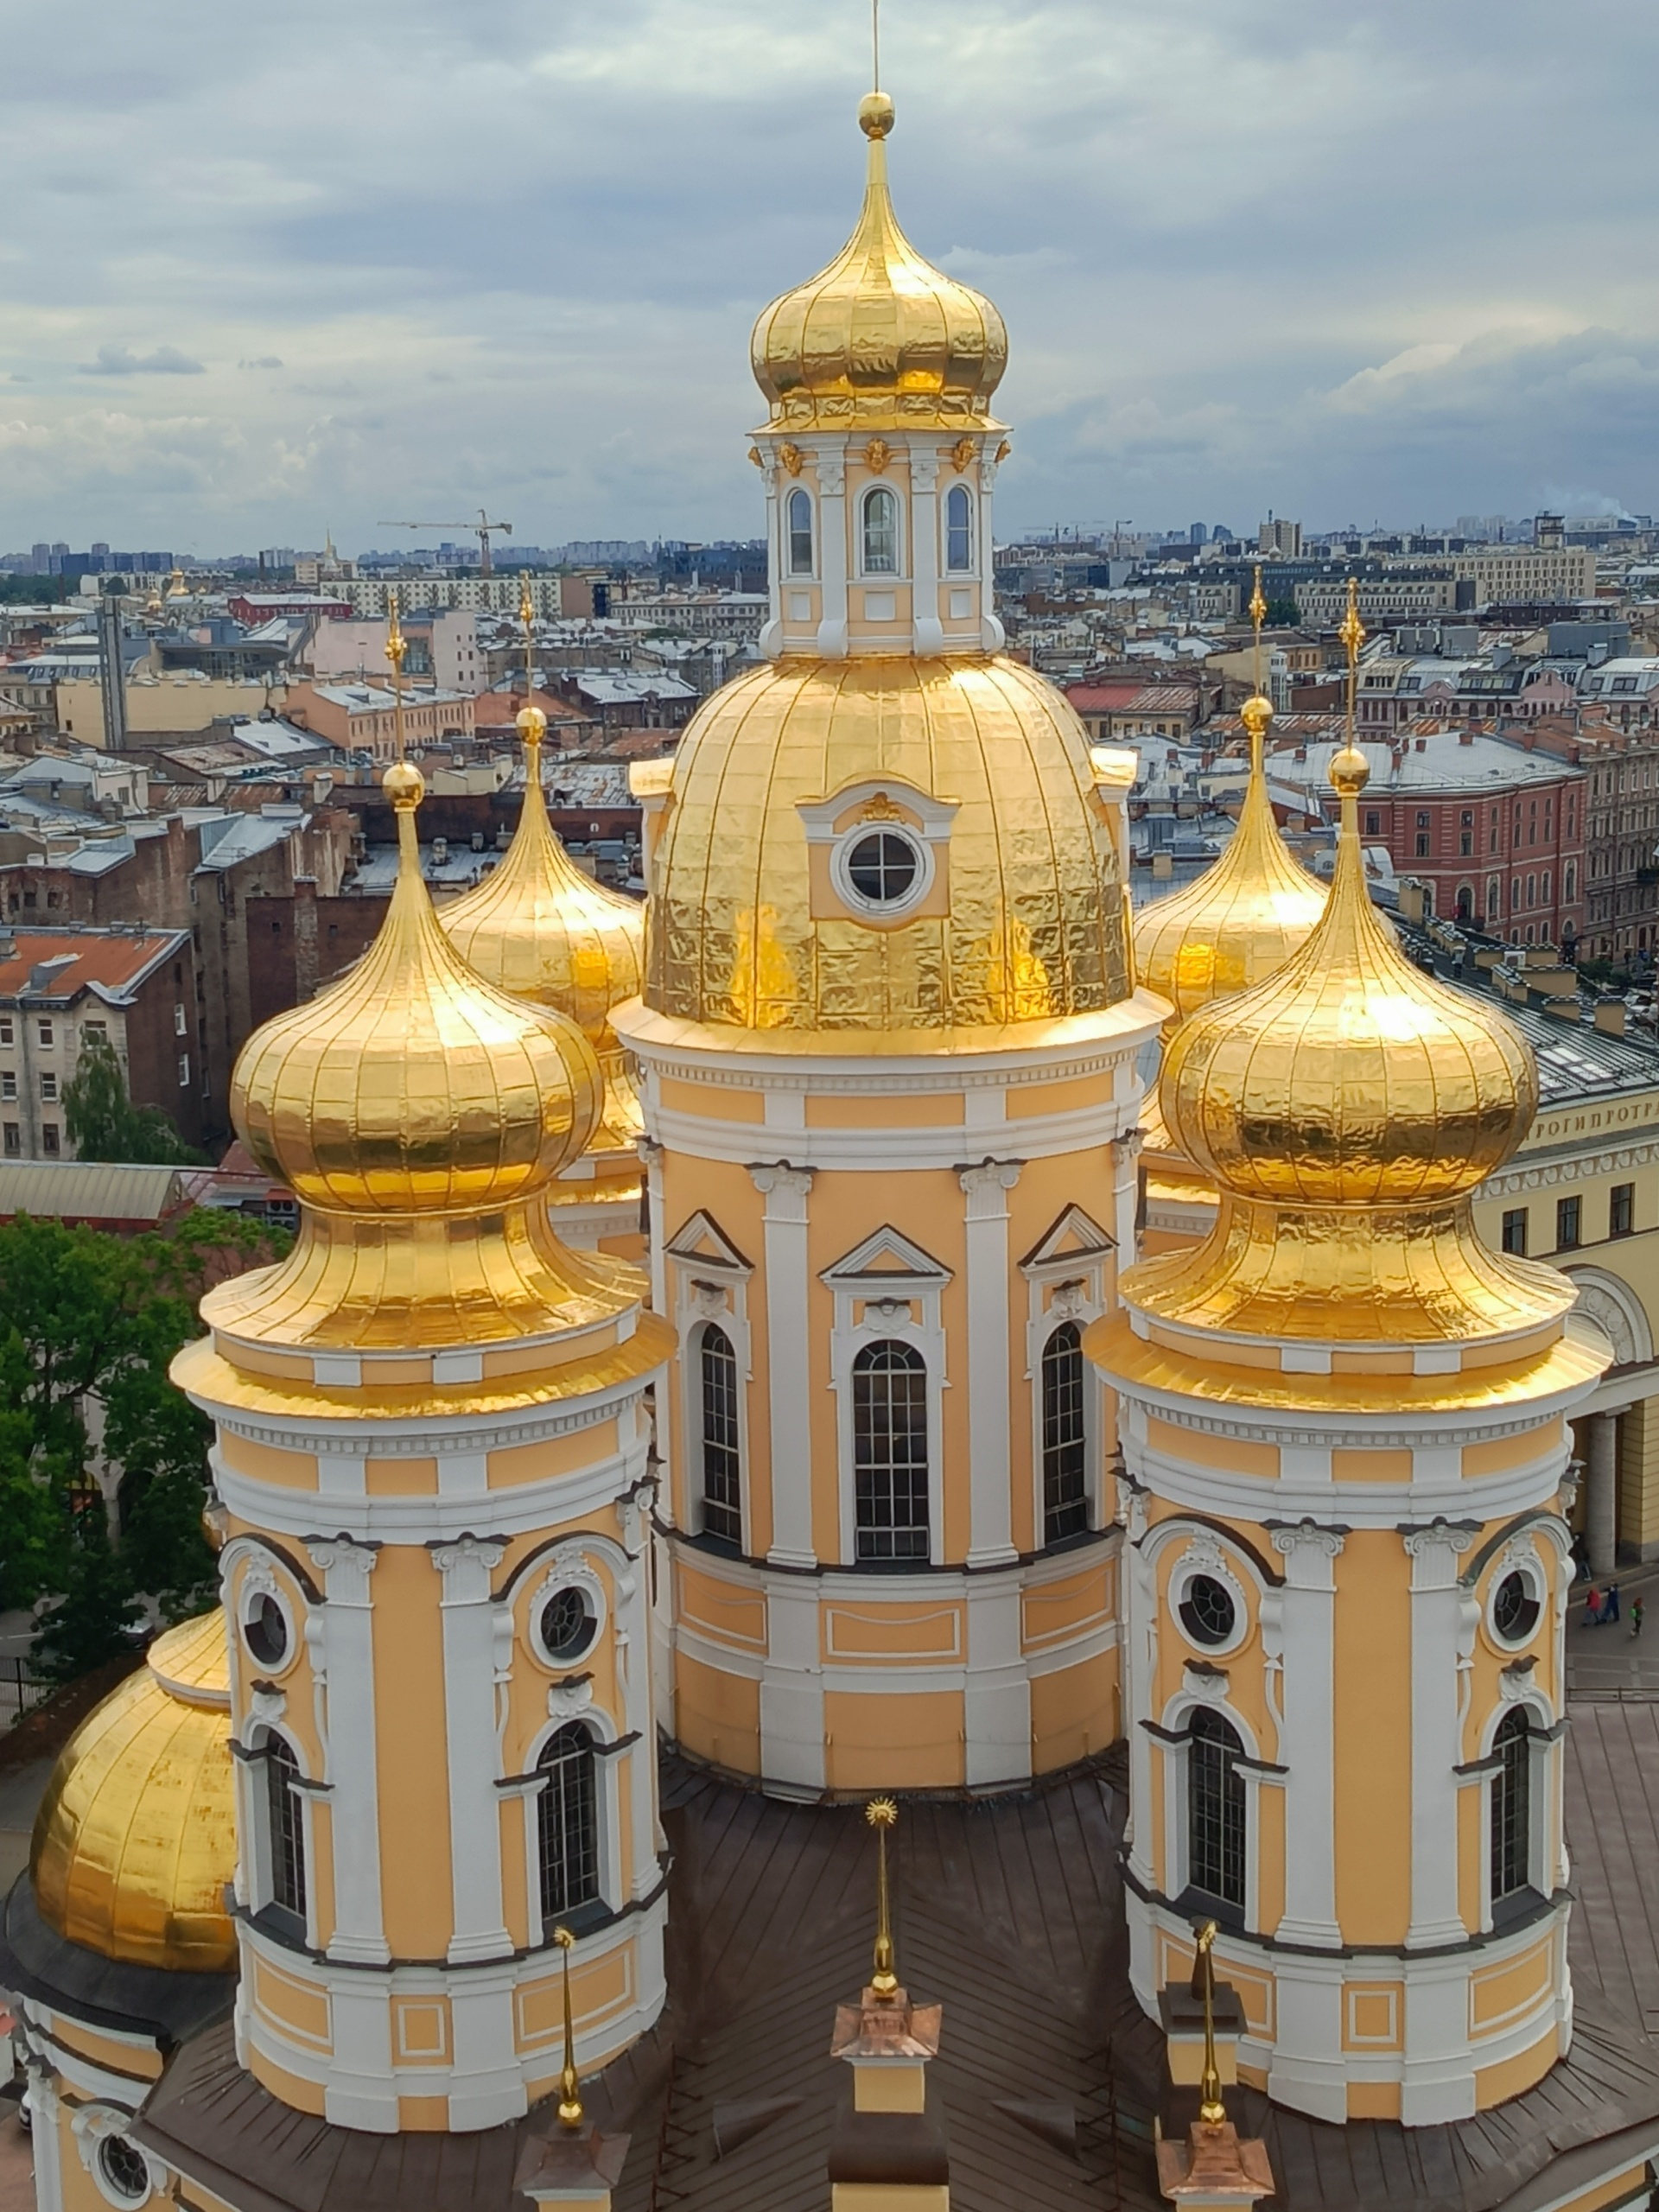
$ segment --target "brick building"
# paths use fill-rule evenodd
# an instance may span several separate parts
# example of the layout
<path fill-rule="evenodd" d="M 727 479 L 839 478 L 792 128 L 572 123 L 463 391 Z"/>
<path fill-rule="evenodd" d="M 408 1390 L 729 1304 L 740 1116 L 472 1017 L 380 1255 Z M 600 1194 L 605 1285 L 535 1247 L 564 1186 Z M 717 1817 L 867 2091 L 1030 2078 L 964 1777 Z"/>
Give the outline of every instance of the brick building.
<path fill-rule="evenodd" d="M 134 1103 L 162 1108 L 192 1146 L 204 1141 L 204 1094 L 194 1035 L 196 993 L 194 950 L 188 930 L 11 928 L 0 925 L 0 1158 L 50 1160 L 73 1157 L 63 1116 L 63 1097 L 85 1043 L 94 1036 L 107 1043 L 120 1059 Z"/>
<path fill-rule="evenodd" d="M 390 764 L 397 756 L 395 704 L 391 690 L 367 683 L 310 683 L 291 685 L 284 700 L 283 714 L 302 728 L 346 750 L 362 750 L 378 762 Z M 470 737 L 474 729 L 474 702 L 472 694 L 438 689 L 406 690 L 404 716 L 407 746 L 412 753 L 458 735 Z"/>
<path fill-rule="evenodd" d="M 1360 800 L 1361 831 L 1367 843 L 1386 845 L 1398 874 L 1423 881 L 1434 914 L 1468 921 L 1512 943 L 1557 943 L 1577 938 L 1584 928 L 1586 771 L 1568 758 L 1465 728 L 1395 736 L 1392 741 L 1361 739 L 1372 773 Z M 1274 752 L 1269 766 L 1275 779 L 1300 785 L 1324 798 L 1332 744 Z"/>
<path fill-rule="evenodd" d="M 1587 772 L 1585 949 L 1599 957 L 1627 957 L 1634 953 L 1659 951 L 1659 730 L 1637 721 L 1626 730 L 1586 715 L 1579 751 Z"/>

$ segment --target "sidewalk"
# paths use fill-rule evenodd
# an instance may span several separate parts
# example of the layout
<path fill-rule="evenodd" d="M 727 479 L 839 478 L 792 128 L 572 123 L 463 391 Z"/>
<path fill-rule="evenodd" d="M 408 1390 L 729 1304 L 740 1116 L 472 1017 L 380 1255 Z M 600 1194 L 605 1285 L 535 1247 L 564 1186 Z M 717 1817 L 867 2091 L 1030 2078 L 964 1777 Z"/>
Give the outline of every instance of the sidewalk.
<path fill-rule="evenodd" d="M 1598 1581 L 1595 1586 L 1605 1592 L 1609 1579 L 1618 1583 L 1621 1600 L 1622 1619 L 1603 1626 L 1587 1626 L 1585 1618 L 1587 1583 L 1576 1584 L 1568 1605 L 1566 1641 L 1568 1697 L 1629 1696 L 1659 1700 L 1659 1561 L 1651 1563 Z M 1637 1595 L 1642 1599 L 1647 1618 L 1639 1639 L 1630 1634 L 1629 1608 Z"/>

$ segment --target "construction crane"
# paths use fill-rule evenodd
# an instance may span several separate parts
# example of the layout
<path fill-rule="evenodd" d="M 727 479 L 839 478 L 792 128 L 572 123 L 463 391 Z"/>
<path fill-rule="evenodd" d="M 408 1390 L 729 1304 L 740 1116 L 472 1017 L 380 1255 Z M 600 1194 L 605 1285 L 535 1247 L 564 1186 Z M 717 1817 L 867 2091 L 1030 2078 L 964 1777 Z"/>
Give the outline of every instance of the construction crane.
<path fill-rule="evenodd" d="M 392 527 L 416 530 L 461 530 L 476 532 L 480 542 L 480 574 L 484 576 L 493 575 L 493 569 L 490 537 L 494 531 L 512 535 L 513 524 L 488 519 L 486 509 L 480 508 L 477 521 L 448 522 L 422 522 L 382 521 L 376 527 Z"/>

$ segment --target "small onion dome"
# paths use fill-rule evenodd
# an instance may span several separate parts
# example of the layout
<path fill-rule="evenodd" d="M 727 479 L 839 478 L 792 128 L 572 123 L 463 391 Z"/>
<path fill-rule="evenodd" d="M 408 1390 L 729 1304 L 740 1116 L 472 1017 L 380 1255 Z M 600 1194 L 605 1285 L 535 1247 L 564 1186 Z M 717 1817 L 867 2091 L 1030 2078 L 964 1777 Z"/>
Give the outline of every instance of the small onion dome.
<path fill-rule="evenodd" d="M 469 969 L 439 924 L 421 874 L 415 814 L 425 788 L 418 769 L 402 762 L 388 769 L 382 785 L 397 813 L 400 852 L 397 879 L 384 925 L 367 956 L 318 997 L 263 1025 L 243 1049 L 232 1077 L 232 1110 L 237 1128 L 265 1171 L 288 1183 L 306 1206 L 379 1215 L 480 1211 L 506 1205 L 545 1185 L 588 1144 L 600 1117 L 603 1093 L 599 1065 L 586 1036 L 563 1014 L 513 998 Z"/>
<path fill-rule="evenodd" d="M 639 994 L 644 969 L 645 909 L 641 903 L 601 886 L 574 864 L 548 818 L 540 765 L 547 721 L 539 709 L 526 707 L 516 718 L 524 747 L 525 790 L 519 823 L 505 859 L 473 889 L 438 910 L 442 925 L 467 964 L 499 990 L 563 1014 L 580 1027 L 599 1057 L 607 1083 L 603 1125 L 594 1142 L 601 1148 L 631 1147 L 643 1124 L 610 1017 L 612 1007 Z"/>
<path fill-rule="evenodd" d="M 896 657 L 827 662 L 794 657 L 748 671 L 715 692 L 689 724 L 672 763 L 671 794 L 657 846 L 647 923 L 646 1008 L 667 1017 L 753 1030 L 885 1033 L 989 1028 L 1102 1013 L 1132 996 L 1120 861 L 1083 725 L 1064 696 L 1039 675 L 1008 658 L 927 660 Z M 887 831 L 933 871 L 927 889 L 893 925 L 875 926 L 837 890 L 820 833 L 825 820 L 835 853 L 868 833 Z"/>
<path fill-rule="evenodd" d="M 775 429 L 995 428 L 988 404 L 1007 365 L 1007 334 L 999 311 L 979 292 L 947 276 L 919 256 L 899 229 L 888 192 L 884 142 L 893 124 L 893 105 L 886 94 L 872 93 L 861 105 L 859 122 L 869 142 L 867 191 L 857 227 L 842 252 L 819 274 L 779 297 L 759 317 L 751 340 L 752 365 Z"/>
<path fill-rule="evenodd" d="M 237 1964 L 237 1942 L 224 1897 L 237 1862 L 226 1618 L 216 1611 L 173 1628 L 150 1648 L 145 1665 L 120 1685 L 82 1724 L 58 1760 L 35 1820 L 29 1874 L 41 1917 L 57 1933 L 110 1959 L 154 1968 L 196 1973 L 231 1972 Z"/>
<path fill-rule="evenodd" d="M 1251 771 L 1237 824 L 1221 856 L 1194 881 L 1170 897 L 1157 899 L 1138 912 L 1134 925 L 1137 977 L 1143 987 L 1168 1000 L 1175 1012 L 1167 1032 L 1211 1001 L 1244 990 L 1272 976 L 1302 945 L 1325 911 L 1328 892 L 1294 860 L 1282 840 L 1268 798 L 1263 747 L 1274 709 L 1264 696 L 1248 699 L 1240 712 L 1250 741 Z"/>

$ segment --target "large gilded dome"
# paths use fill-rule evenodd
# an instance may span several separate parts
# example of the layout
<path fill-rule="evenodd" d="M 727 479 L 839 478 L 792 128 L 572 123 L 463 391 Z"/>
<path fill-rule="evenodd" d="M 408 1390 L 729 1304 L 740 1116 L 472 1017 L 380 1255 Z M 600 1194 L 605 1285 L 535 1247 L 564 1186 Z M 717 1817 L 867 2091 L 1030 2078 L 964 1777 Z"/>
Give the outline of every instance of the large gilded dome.
<path fill-rule="evenodd" d="M 736 678 L 702 706 L 681 741 L 656 855 L 647 929 L 646 1006 L 659 1014 L 756 1030 L 906 1033 L 1043 1020 L 1103 1010 L 1130 995 L 1126 912 L 1118 855 L 1081 721 L 1058 690 L 1023 665 L 1007 659 L 881 658 L 830 662 L 789 658 Z M 910 900 L 888 914 L 859 893 L 857 856 L 886 847 L 911 855 Z"/>
<path fill-rule="evenodd" d="M 439 908 L 439 919 L 454 945 L 472 969 L 499 990 L 563 1014 L 582 1028 L 600 1058 L 607 1085 L 604 1123 L 595 1141 L 601 1148 L 631 1148 L 642 1127 L 637 1101 L 610 1019 L 611 1009 L 640 992 L 644 971 L 645 908 L 641 903 L 598 884 L 572 861 L 548 818 L 540 767 L 545 716 L 529 707 L 518 716 L 524 742 L 525 792 L 519 823 L 505 859 L 474 889 Z"/>
<path fill-rule="evenodd" d="M 146 1664 L 104 1700 L 78 1730 L 57 1763 L 35 1823 L 29 1872 L 40 1916 L 58 1934 L 109 1958 L 145 1967 L 188 1972 L 230 1972 L 237 1965 L 237 1937 L 224 1900 L 237 1859 L 226 1620 L 218 1610 L 172 1629 L 150 1648 Z"/>
<path fill-rule="evenodd" d="M 1287 849 L 1273 816 L 1265 783 L 1263 742 L 1273 709 L 1259 695 L 1241 710 L 1251 745 L 1251 772 L 1236 830 L 1219 858 L 1192 883 L 1137 912 L 1134 926 L 1137 977 L 1143 987 L 1170 1001 L 1173 1012 L 1170 1029 L 1215 999 L 1230 995 L 1266 980 L 1304 944 L 1325 908 L 1327 889 L 1303 869 Z"/>
<path fill-rule="evenodd" d="M 860 107 L 860 123 L 869 140 L 868 191 L 857 226 L 842 252 L 820 273 L 774 300 L 755 323 L 751 346 L 753 373 L 769 403 L 771 427 L 809 429 L 969 429 L 995 427 L 988 405 L 1007 364 L 1007 334 L 999 312 L 985 296 L 931 266 L 910 244 L 899 226 L 888 192 L 884 140 L 893 126 L 893 105 L 885 94 L 872 93 Z"/>
<path fill-rule="evenodd" d="M 385 922 L 366 957 L 328 990 L 264 1024 L 245 1046 L 232 1077 L 232 1116 L 256 1158 L 309 1206 L 366 1213 L 406 1214 L 424 1209 L 496 1208 L 530 1195 L 583 1148 L 599 1122 L 603 1086 L 593 1048 L 570 1020 L 510 996 L 467 969 L 438 922 L 420 873 L 413 816 L 424 787 L 417 770 L 399 763 L 384 779 L 397 815 L 402 861 Z"/>

